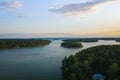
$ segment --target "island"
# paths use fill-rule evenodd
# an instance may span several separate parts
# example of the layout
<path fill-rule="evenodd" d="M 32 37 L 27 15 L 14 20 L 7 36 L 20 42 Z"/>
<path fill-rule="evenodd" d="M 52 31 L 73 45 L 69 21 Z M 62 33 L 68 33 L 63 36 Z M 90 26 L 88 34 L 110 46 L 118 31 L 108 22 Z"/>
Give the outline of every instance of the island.
<path fill-rule="evenodd" d="M 116 42 L 120 42 L 120 40 L 116 40 Z"/>
<path fill-rule="evenodd" d="M 0 39 L 0 49 L 5 49 L 14 48 L 18 48 L 29 47 L 42 46 L 48 45 L 51 41 L 50 40 L 38 39 Z"/>
<path fill-rule="evenodd" d="M 63 59 L 62 64 L 61 71 L 62 69 L 62 80 L 93 80 L 92 77 L 93 75 L 93 77 L 98 76 L 98 77 L 100 76 L 104 78 L 106 80 L 120 80 L 120 45 L 102 45 L 100 46 L 92 47 L 78 52 L 74 55 L 69 56 L 68 58 L 66 57 Z"/>
<path fill-rule="evenodd" d="M 81 48 L 82 46 L 83 45 L 79 42 L 75 42 L 67 41 L 69 42 L 65 42 L 61 43 L 61 46 L 65 48 Z"/>

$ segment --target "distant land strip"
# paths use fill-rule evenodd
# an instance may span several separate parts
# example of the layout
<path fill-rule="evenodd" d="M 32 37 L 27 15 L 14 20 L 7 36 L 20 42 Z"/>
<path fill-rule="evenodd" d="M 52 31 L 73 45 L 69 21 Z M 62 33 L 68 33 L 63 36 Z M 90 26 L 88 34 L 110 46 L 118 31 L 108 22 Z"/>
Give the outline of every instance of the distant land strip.
<path fill-rule="evenodd" d="M 50 44 L 51 41 L 50 40 L 38 39 L 0 39 L 0 49 L 4 49 L 17 48 L 30 47 L 43 46 Z"/>
<path fill-rule="evenodd" d="M 120 42 L 120 38 L 72 38 L 70 39 L 66 39 L 62 41 L 67 42 L 71 41 L 70 42 L 72 41 L 77 42 L 98 42 L 98 40 L 115 40 L 116 42 Z"/>

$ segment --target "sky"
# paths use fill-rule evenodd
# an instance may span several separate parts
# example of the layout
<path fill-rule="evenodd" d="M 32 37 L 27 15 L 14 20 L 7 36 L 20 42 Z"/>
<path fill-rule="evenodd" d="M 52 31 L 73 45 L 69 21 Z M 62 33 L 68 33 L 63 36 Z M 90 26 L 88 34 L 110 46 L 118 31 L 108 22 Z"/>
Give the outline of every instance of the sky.
<path fill-rule="evenodd" d="M 25 34 L 31 34 L 33 37 L 33 34 L 44 34 L 50 36 L 47 34 L 65 36 L 71 35 L 74 36 L 120 36 L 120 0 L 0 0 L 0 36 L 4 37 L 3 34 L 6 35 L 6 34 L 10 35 Z"/>

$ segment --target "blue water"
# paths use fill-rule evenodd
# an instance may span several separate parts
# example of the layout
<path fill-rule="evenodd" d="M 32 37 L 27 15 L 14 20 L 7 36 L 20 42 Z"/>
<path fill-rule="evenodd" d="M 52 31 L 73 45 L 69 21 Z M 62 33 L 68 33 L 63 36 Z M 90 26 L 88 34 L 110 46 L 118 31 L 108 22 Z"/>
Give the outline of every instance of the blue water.
<path fill-rule="evenodd" d="M 81 49 L 69 49 L 60 47 L 60 45 L 62 41 L 60 40 L 54 40 L 56 41 L 52 41 L 52 43 L 50 45 L 42 47 L 26 48 L 10 49 L 4 50 L 0 50 L 0 80 L 61 80 L 61 69 L 60 71 L 61 63 L 62 59 L 66 56 L 70 56 L 72 53 L 73 55 L 77 52 L 83 49 L 94 46 L 99 45 L 105 45 L 120 44 L 120 43 L 113 41 L 103 41 L 88 43 L 81 43 L 83 44 L 83 48 Z"/>

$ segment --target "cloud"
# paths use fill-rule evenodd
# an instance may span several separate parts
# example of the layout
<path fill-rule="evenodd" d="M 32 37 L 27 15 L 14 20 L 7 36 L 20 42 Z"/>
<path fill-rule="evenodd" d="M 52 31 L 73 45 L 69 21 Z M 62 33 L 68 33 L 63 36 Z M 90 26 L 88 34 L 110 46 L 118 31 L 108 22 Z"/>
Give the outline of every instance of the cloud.
<path fill-rule="evenodd" d="M 102 4 L 114 1 L 118 1 L 116 0 L 93 0 L 88 2 L 82 3 L 73 3 L 66 5 L 63 6 L 58 8 L 49 9 L 50 12 L 59 13 L 59 14 L 72 15 L 79 15 L 88 13 L 95 10 L 96 8 L 97 7 L 98 7 Z"/>
<path fill-rule="evenodd" d="M 0 8 L 3 9 L 16 9 L 22 7 L 23 5 L 21 2 L 17 1 L 13 1 L 9 2 L 5 1 L 0 1 Z"/>
<path fill-rule="evenodd" d="M 15 17 L 19 18 L 24 18 L 26 16 L 21 15 L 19 15 Z"/>

